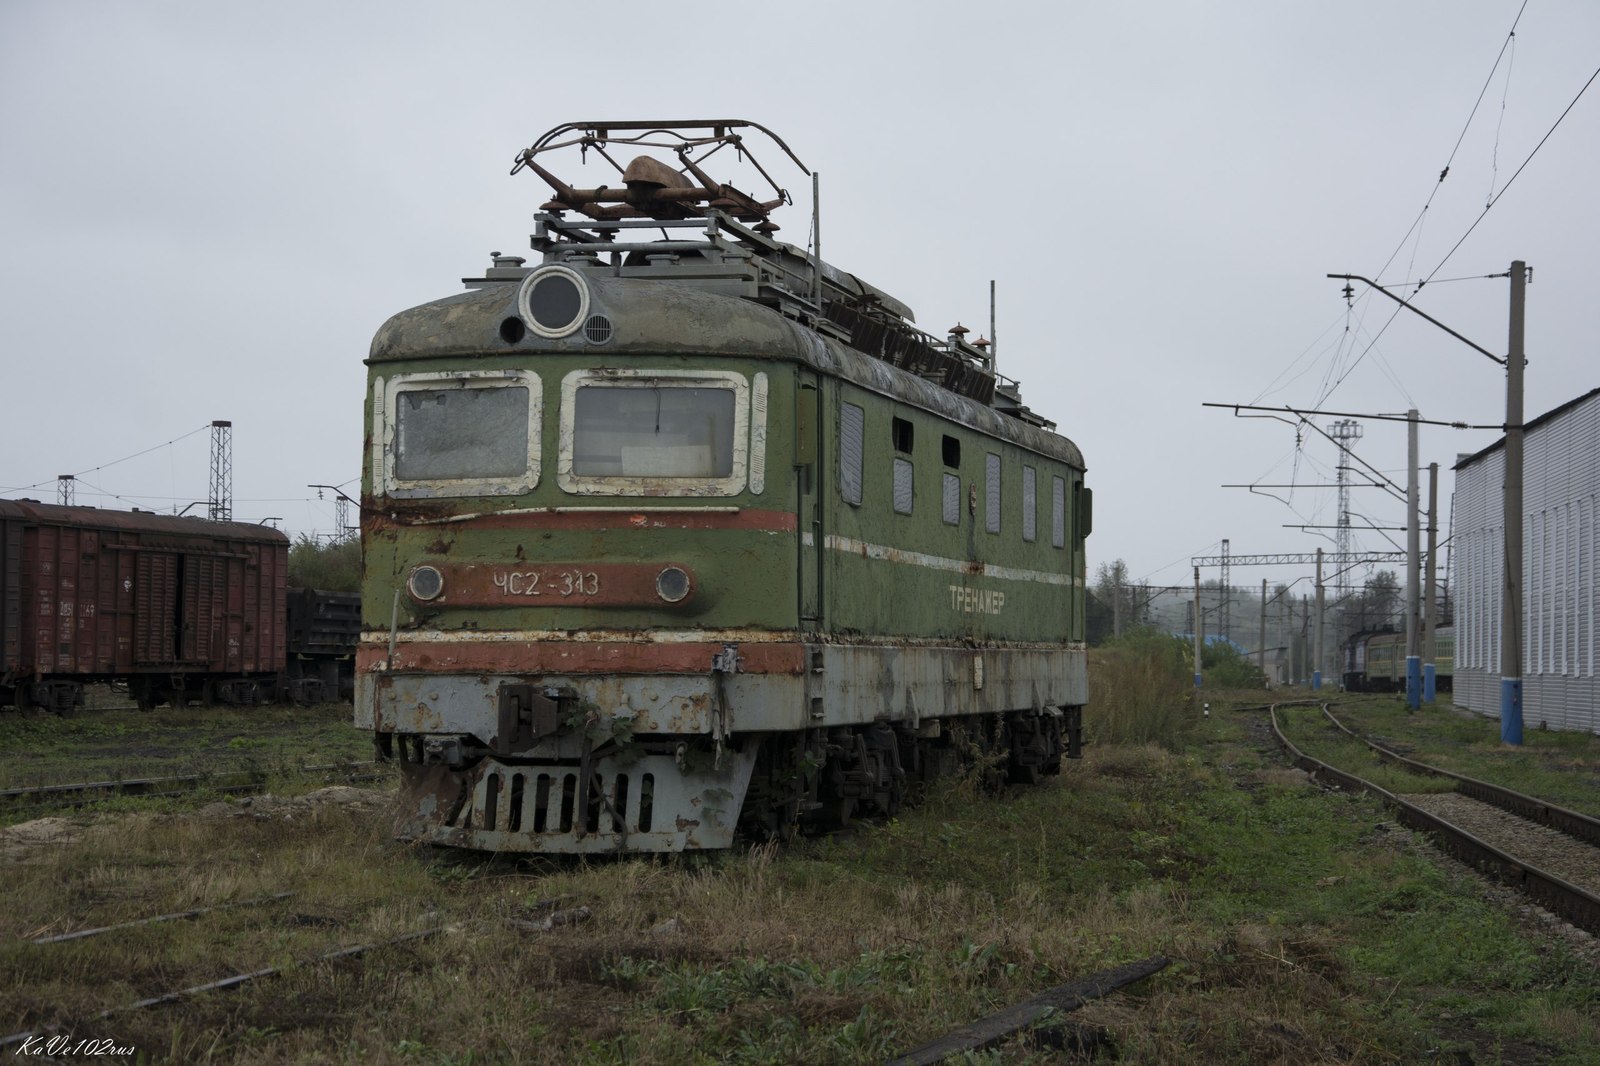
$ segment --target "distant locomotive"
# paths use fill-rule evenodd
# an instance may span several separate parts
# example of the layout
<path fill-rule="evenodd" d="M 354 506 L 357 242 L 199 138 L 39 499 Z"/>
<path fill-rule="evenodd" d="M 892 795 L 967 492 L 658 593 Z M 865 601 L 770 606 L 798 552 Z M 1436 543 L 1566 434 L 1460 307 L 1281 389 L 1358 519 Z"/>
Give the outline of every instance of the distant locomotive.
<path fill-rule="evenodd" d="M 972 757 L 1014 781 L 1034 781 L 1077 753 L 1087 689 L 1084 637 L 1084 538 L 1090 531 L 1091 497 L 1079 448 L 1022 405 L 1014 383 L 996 375 L 986 342 L 923 334 L 894 297 L 773 237 L 769 213 L 789 197 L 777 186 L 764 202 L 708 177 L 704 159 L 758 129 L 799 162 L 769 130 L 735 121 L 573 124 L 555 128 L 517 158 L 555 190 L 536 218 L 539 265 L 501 254 L 464 292 L 394 315 L 370 346 L 362 507 L 364 630 L 357 663 L 356 721 L 402 762 L 401 837 L 449 845 L 531 852 L 668 851 L 729 846 L 737 829 L 784 836 L 799 823 L 842 824 L 858 813 L 894 812 L 914 783 Z M 611 185 L 575 189 L 544 168 L 545 152 L 576 146 L 616 168 Z M 616 147 L 669 149 L 678 163 L 612 157 Z"/>
<path fill-rule="evenodd" d="M 101 682 L 124 687 L 141 708 L 194 701 L 240 703 L 286 697 L 312 703 L 349 688 L 359 603 L 356 595 L 286 589 L 288 539 L 279 531 L 250 524 L 46 504 L 27 500 L 0 500 L 0 705 L 67 713 L 83 705 L 85 685 Z"/>
<path fill-rule="evenodd" d="M 1345 690 L 1360 692 L 1403 692 L 1406 687 L 1406 634 L 1391 627 L 1354 634 L 1343 646 L 1344 669 L 1341 673 Z M 1454 626 L 1440 626 L 1435 633 L 1435 687 L 1437 691 L 1451 691 L 1453 683 Z"/>

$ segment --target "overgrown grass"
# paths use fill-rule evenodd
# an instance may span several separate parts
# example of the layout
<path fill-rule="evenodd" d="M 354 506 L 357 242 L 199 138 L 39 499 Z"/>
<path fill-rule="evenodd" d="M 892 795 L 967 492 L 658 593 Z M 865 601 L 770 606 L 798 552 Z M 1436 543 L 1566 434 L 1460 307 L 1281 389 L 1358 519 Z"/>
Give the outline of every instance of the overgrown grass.
<path fill-rule="evenodd" d="M 1449 778 L 1415 771 L 1382 757 L 1361 740 L 1337 728 L 1324 714 L 1318 705 L 1277 708 L 1277 718 L 1284 733 L 1304 754 L 1362 778 L 1394 794 L 1416 794 L 1450 792 L 1455 790 L 1455 783 Z"/>
<path fill-rule="evenodd" d="M 1451 707 L 1447 702 L 1408 713 L 1400 697 L 1367 696 L 1342 699 L 1333 710 L 1347 726 L 1404 755 L 1432 765 L 1524 792 L 1600 818 L 1600 735 L 1568 731 L 1528 730 L 1520 747 L 1502 744 L 1498 720 Z"/>
<path fill-rule="evenodd" d="M 924 806 L 852 834 L 711 856 L 611 861 L 513 861 L 393 845 L 378 814 L 358 807 L 255 805 L 180 816 L 141 814 L 79 819 L 77 843 L 32 850 L 7 860 L 10 907 L 0 915 L 0 1026 L 9 1032 L 63 1022 L 82 1036 L 112 1036 L 162 1060 L 193 1062 L 874 1063 L 1073 977 L 1161 952 L 1175 961 L 1164 973 L 1071 1017 L 1107 1034 L 1120 1061 L 1253 1063 L 1495 1061 L 1596 1062 L 1600 975 L 1566 948 L 1528 932 L 1484 898 L 1480 883 L 1398 828 L 1372 800 L 1317 791 L 1262 741 L 1259 716 L 1214 709 L 1210 719 L 1187 720 L 1183 748 L 1100 743 L 1048 784 L 994 799 L 962 780 L 935 789 Z M 431 927 L 438 935 L 159 1008 L 92 1021 L 100 1010 L 156 993 Z M 293 900 L 64 945 L 26 946 L 18 937 L 293 890 Z M 1020 1040 L 978 1062 L 1063 1061 Z M 542 928 L 554 911 L 574 920 Z"/>
<path fill-rule="evenodd" d="M 1151 630 L 1139 630 L 1089 652 L 1089 672 L 1093 704 L 1084 724 L 1087 737 L 1092 743 L 1125 744 L 1153 743 L 1180 749 L 1195 723 L 1192 664 L 1180 640 Z"/>
<path fill-rule="evenodd" d="M 284 706 L 159 708 L 146 714 L 130 708 L 91 710 L 69 717 L 46 715 L 23 717 L 13 711 L 0 714 L 0 788 L 177 775 L 230 770 L 291 771 L 307 766 L 372 759 L 370 735 L 353 728 L 349 704 L 328 704 L 311 707 Z"/>

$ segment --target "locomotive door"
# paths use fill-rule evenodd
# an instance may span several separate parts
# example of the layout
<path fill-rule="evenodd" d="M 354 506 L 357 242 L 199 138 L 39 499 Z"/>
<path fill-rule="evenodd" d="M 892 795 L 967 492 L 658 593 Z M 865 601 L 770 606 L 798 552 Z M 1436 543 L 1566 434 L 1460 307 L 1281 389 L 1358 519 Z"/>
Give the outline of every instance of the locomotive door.
<path fill-rule="evenodd" d="M 797 527 L 799 540 L 798 607 L 802 628 L 820 629 L 822 618 L 822 567 L 824 546 L 822 396 L 818 374 L 807 369 L 798 372 L 795 396 L 795 425 L 794 459 L 797 494 Z"/>

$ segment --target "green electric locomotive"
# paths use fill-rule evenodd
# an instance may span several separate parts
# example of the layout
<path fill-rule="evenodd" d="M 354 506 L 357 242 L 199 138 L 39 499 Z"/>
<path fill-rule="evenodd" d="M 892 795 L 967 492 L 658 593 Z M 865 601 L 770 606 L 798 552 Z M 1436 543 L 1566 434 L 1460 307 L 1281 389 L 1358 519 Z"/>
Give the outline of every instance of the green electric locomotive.
<path fill-rule="evenodd" d="M 525 852 L 646 852 L 729 847 L 737 831 L 783 835 L 804 824 L 839 825 L 857 814 L 892 813 L 918 781 L 973 758 L 991 775 L 1029 782 L 1077 753 L 1086 688 L 1083 551 L 1092 509 L 1080 450 L 1022 404 L 1014 383 L 996 375 L 986 341 L 925 335 L 895 298 L 775 237 L 770 214 L 790 197 L 776 185 L 764 200 L 708 176 L 718 150 L 754 163 L 746 135 L 763 132 L 799 167 L 778 138 L 749 122 L 581 123 L 558 127 L 516 158 L 554 190 L 535 218 L 537 263 L 502 255 L 462 293 L 401 312 L 379 329 L 370 350 L 361 513 L 365 571 L 355 719 L 402 765 L 400 836 L 444 845 Z M 594 187 L 569 186 L 547 168 L 555 152 L 578 150 L 600 162 L 609 180 Z"/>

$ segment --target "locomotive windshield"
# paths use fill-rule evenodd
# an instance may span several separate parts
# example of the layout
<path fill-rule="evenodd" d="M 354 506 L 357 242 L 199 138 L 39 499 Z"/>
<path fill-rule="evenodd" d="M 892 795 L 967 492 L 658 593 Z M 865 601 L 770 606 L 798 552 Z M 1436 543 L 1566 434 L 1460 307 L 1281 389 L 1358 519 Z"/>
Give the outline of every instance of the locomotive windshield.
<path fill-rule="evenodd" d="M 395 476 L 403 481 L 515 477 L 525 472 L 528 461 L 528 389 L 521 387 L 409 390 L 400 395 L 397 406 Z"/>
<path fill-rule="evenodd" d="M 727 388 L 637 386 L 600 388 L 591 386 L 575 390 L 572 473 L 585 476 L 726 478 L 732 472 L 735 393 Z"/>
<path fill-rule="evenodd" d="M 562 381 L 559 482 L 562 490 L 576 494 L 670 496 L 732 496 L 750 489 L 759 493 L 765 438 L 765 376 L 757 374 L 758 419 L 752 430 L 752 387 L 745 375 L 727 371 L 627 368 L 595 369 L 570 372 Z"/>
<path fill-rule="evenodd" d="M 541 413 L 541 382 L 528 371 L 473 371 L 450 374 L 431 373 L 399 376 L 382 384 L 382 395 L 374 398 L 375 444 L 382 448 L 374 457 L 383 474 L 384 491 L 399 498 L 522 494 L 537 484 L 539 473 L 538 429 Z"/>

